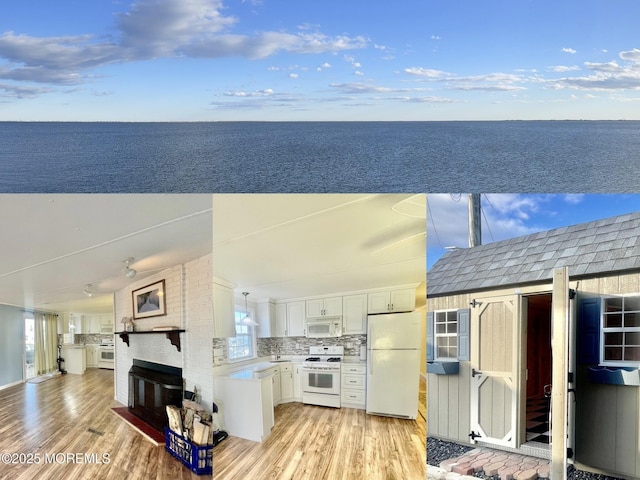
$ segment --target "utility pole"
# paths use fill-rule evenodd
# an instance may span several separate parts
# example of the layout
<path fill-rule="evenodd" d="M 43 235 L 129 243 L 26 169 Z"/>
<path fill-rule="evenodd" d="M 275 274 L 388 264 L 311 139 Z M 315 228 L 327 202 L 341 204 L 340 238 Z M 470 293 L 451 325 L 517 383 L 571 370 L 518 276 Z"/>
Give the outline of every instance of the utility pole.
<path fill-rule="evenodd" d="M 481 194 L 469 194 L 468 201 L 468 205 L 469 213 L 468 217 L 469 223 L 469 247 L 473 247 L 481 245 L 482 241 L 481 230 Z"/>

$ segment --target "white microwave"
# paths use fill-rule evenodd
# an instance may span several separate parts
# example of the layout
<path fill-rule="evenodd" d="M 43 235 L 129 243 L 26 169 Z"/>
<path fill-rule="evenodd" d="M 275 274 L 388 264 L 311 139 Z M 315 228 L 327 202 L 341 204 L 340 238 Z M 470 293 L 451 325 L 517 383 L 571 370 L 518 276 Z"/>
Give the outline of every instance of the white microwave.
<path fill-rule="evenodd" d="M 338 337 L 342 336 L 342 317 L 333 317 L 313 318 L 307 319 L 306 332 L 306 338 L 317 338 Z"/>

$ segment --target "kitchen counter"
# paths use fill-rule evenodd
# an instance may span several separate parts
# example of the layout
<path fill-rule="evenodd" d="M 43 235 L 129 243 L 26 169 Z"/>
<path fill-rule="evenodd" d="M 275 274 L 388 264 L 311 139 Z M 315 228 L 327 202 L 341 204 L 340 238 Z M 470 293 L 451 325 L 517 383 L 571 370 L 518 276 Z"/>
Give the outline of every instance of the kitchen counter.
<path fill-rule="evenodd" d="M 62 345 L 61 351 L 61 355 L 64 360 L 64 369 L 71 374 L 84 374 L 86 369 L 86 351 L 84 345 L 67 344 L 69 345 Z"/>

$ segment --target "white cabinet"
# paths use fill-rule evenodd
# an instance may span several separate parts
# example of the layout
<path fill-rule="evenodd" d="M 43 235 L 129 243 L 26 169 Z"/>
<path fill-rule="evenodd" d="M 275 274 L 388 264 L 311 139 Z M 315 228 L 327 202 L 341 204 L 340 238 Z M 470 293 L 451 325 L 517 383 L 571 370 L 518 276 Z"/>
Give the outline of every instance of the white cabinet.
<path fill-rule="evenodd" d="M 343 334 L 347 335 L 354 334 L 366 334 L 367 326 L 367 294 L 360 294 L 358 295 L 352 295 L 343 297 Z"/>
<path fill-rule="evenodd" d="M 71 346 L 62 346 L 61 353 L 63 359 L 64 357 L 64 369 L 70 374 L 84 374 L 86 369 L 86 352 L 85 347 Z"/>
<path fill-rule="evenodd" d="M 99 329 L 97 333 L 104 334 L 114 334 L 114 319 L 113 315 L 100 315 L 98 318 L 99 325 Z"/>
<path fill-rule="evenodd" d="M 281 403 L 290 402 L 294 400 L 294 388 L 293 365 L 291 364 L 280 364 L 281 390 Z"/>
<path fill-rule="evenodd" d="M 221 284 L 213 283 L 213 299 L 214 333 L 214 338 L 223 338 L 235 336 L 235 307 L 233 290 L 230 288 Z"/>
<path fill-rule="evenodd" d="M 280 403 L 281 403 L 282 394 L 281 393 L 281 382 L 280 367 L 274 367 L 272 376 L 271 377 L 272 381 L 273 401 L 273 405 L 274 407 Z"/>
<path fill-rule="evenodd" d="M 272 388 L 272 378 L 268 376 L 260 379 L 234 379 L 227 376 L 219 375 L 214 377 L 214 388 L 216 393 L 215 402 L 219 407 L 224 429 L 231 435 L 253 441 L 260 442 L 267 438 L 270 433 L 274 423 Z"/>
<path fill-rule="evenodd" d="M 307 300 L 306 303 L 306 317 L 336 316 L 342 315 L 343 307 L 343 297 L 329 297 L 327 298 Z"/>
<path fill-rule="evenodd" d="M 302 368 L 302 364 L 293 364 L 293 397 L 294 401 L 302 401 L 302 385 L 303 377 Z"/>
<path fill-rule="evenodd" d="M 98 364 L 98 345 L 85 345 L 86 361 L 86 368 L 97 368 Z"/>
<path fill-rule="evenodd" d="M 300 337 L 305 335 L 305 301 L 298 301 L 296 302 L 290 302 L 286 304 L 287 312 L 287 327 L 286 336 L 293 337 L 297 336 Z"/>
<path fill-rule="evenodd" d="M 366 365 L 360 364 L 347 364 L 342 364 L 341 375 L 341 406 L 346 407 L 357 408 L 364 409 L 366 404 Z"/>
<path fill-rule="evenodd" d="M 276 317 L 275 326 L 275 330 L 273 336 L 278 337 L 283 337 L 287 335 L 287 304 L 276 304 L 275 309 L 275 319 Z"/>
<path fill-rule="evenodd" d="M 267 338 L 275 335 L 276 329 L 276 306 L 274 302 L 268 301 L 258 302 L 256 311 L 258 327 L 256 329 L 258 338 Z"/>
<path fill-rule="evenodd" d="M 414 311 L 415 305 L 415 289 L 400 289 L 398 290 L 386 291 L 370 293 L 368 295 L 368 313 L 371 314 L 381 313 L 404 312 Z"/>

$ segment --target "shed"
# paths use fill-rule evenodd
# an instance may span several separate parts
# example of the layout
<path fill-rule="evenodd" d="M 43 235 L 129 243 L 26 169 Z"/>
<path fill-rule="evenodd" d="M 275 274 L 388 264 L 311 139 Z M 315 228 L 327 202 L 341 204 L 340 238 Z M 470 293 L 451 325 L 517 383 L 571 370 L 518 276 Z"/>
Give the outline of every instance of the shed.
<path fill-rule="evenodd" d="M 465 249 L 449 251 L 433 265 L 427 275 L 428 336 L 427 341 L 428 382 L 427 417 L 428 435 L 465 444 L 476 443 L 549 458 L 551 433 L 549 410 L 553 369 L 566 369 L 568 426 L 567 431 L 567 456 L 580 468 L 631 478 L 640 478 L 640 211 L 629 214 L 551 230 Z M 551 350 L 553 273 L 561 268 L 568 272 L 567 321 L 560 327 L 568 339 L 567 349 Z"/>

